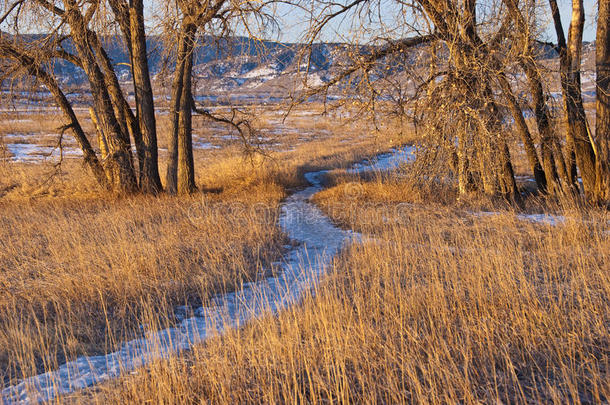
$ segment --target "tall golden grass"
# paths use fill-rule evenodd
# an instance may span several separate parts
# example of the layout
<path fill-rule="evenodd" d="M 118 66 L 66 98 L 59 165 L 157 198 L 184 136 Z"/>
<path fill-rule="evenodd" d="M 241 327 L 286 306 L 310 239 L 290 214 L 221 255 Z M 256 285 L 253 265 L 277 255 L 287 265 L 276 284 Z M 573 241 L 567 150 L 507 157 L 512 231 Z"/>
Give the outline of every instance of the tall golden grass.
<path fill-rule="evenodd" d="M 554 226 L 525 221 L 506 209 L 494 215 L 478 216 L 440 201 L 423 204 L 413 195 L 419 188 L 406 180 L 378 177 L 359 183 L 358 194 L 336 177 L 334 186 L 316 196 L 316 202 L 338 222 L 363 232 L 365 238 L 348 246 L 328 269 L 329 275 L 300 305 L 198 346 L 185 355 L 158 362 L 139 373 L 72 397 L 75 402 L 114 403 L 490 403 L 607 403 L 610 397 L 610 238 L 608 213 L 594 210 L 567 212 L 565 222 Z M 359 215 L 337 215 L 338 205 Z M 396 188 L 403 181 L 403 191 Z"/>
<path fill-rule="evenodd" d="M 524 221 L 496 201 L 463 201 L 455 206 L 452 188 L 441 184 L 424 186 L 406 177 L 374 175 L 363 179 L 337 172 L 328 176 L 328 188 L 313 199 L 337 224 L 361 232 L 364 238 L 347 246 L 327 270 L 327 277 L 302 303 L 275 316 L 270 315 L 124 377 L 83 392 L 56 399 L 57 403 L 327 403 L 607 403 L 610 397 L 610 238 L 608 213 L 564 204 L 565 221 L 554 226 Z M 296 150 L 275 154 L 272 159 L 245 161 L 233 150 L 198 152 L 198 182 L 209 194 L 188 198 L 135 198 L 116 200 L 96 194 L 86 180 L 71 182 L 57 178 L 32 196 L 29 182 L 40 168 L 14 165 L 4 171 L 3 181 L 16 184 L 0 202 L 3 215 L 0 225 L 0 287 L 2 291 L 0 323 L 1 368 L 7 380 L 54 368 L 65 358 L 111 350 L 122 340 L 141 333 L 141 323 L 147 330 L 172 325 L 172 308 L 183 303 L 204 303 L 211 293 L 237 287 L 242 282 L 258 276 L 259 270 L 280 256 L 285 239 L 273 222 L 244 221 L 244 217 L 218 216 L 211 203 L 265 204 L 274 209 L 290 187 L 303 185 L 302 172 L 320 168 L 339 167 L 390 146 L 367 140 L 357 143 L 344 136 L 299 145 Z M 499 211 L 494 215 L 472 215 L 480 208 Z"/>
<path fill-rule="evenodd" d="M 121 343 L 149 331 L 175 325 L 174 308 L 183 305 L 196 307 L 218 292 L 229 291 L 275 270 L 271 263 L 279 259 L 287 242 L 277 225 L 277 207 L 289 188 L 304 185 L 304 180 L 299 174 L 313 167 L 340 167 L 391 145 L 366 139 L 356 142 L 342 142 L 347 136 L 331 135 L 302 145 L 297 149 L 268 156 L 244 157 L 238 145 L 219 150 L 197 151 L 197 181 L 203 193 L 188 197 L 111 197 L 99 190 L 77 160 L 65 160 L 59 172 L 52 164 L 32 164 L 0 163 L 0 340 L 0 379 L 5 385 L 34 374 L 57 369 L 59 365 L 78 356 L 99 354 L 116 350 Z M 267 208 L 264 220 L 256 217 L 262 205 Z"/>

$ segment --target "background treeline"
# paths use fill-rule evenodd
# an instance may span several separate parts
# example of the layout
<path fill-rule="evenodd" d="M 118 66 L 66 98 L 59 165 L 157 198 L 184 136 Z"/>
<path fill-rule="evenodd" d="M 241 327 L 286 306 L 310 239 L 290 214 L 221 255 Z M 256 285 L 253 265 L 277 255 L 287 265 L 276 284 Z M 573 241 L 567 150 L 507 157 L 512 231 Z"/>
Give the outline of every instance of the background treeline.
<path fill-rule="evenodd" d="M 83 151 L 85 162 L 101 185 L 119 192 L 188 193 L 195 191 L 192 143 L 192 113 L 232 126 L 246 142 L 253 131 L 246 116 L 237 113 L 224 117 L 196 107 L 193 95 L 193 67 L 198 48 L 213 41 L 236 42 L 237 51 L 254 50 L 260 54 L 274 50 L 276 43 L 259 40 L 269 34 L 283 31 L 278 12 L 308 10 L 300 39 L 310 47 L 299 47 L 298 72 L 302 73 L 302 84 L 295 87 L 292 102 L 303 102 L 315 95 L 326 95 L 338 87 L 347 93 L 332 106 L 355 105 L 373 121 L 395 113 L 413 121 L 421 140 L 418 163 L 424 179 L 454 181 L 460 193 L 480 193 L 503 196 L 517 203 L 523 198 L 515 179 L 515 155 L 524 155 L 539 193 L 560 196 L 583 196 L 589 201 L 603 204 L 610 200 L 610 109 L 609 103 L 610 80 L 609 5 L 603 1 L 597 3 L 596 70 L 596 105 L 584 103 L 581 76 L 585 14 L 582 0 L 573 0 L 570 27 L 563 27 L 556 0 L 429 0 L 380 2 L 364 0 L 285 4 L 219 0 L 215 2 L 182 0 L 171 4 L 155 4 L 145 11 L 144 1 L 16 0 L 2 5 L 0 44 L 3 80 L 25 75 L 34 77 L 51 92 L 66 117 L 64 130 L 71 130 Z M 83 70 L 94 99 L 90 115 L 97 128 L 97 146 L 92 145 L 52 69 L 58 60 Z M 151 83 L 151 66 L 162 62 L 172 77 L 170 108 L 172 119 L 167 170 L 163 186 L 158 166 L 154 89 Z M 340 41 L 350 45 L 322 83 L 308 79 L 315 42 L 329 37 L 329 32 L 354 32 L 342 36 Z M 117 75 L 118 62 L 107 53 L 107 36 L 119 37 L 128 59 L 135 101 L 130 104 Z M 163 42 L 163 54 L 150 59 L 151 41 Z M 45 35 L 27 36 L 34 22 Z M 556 64 L 543 57 L 551 50 L 559 57 Z M 554 41 L 548 42 L 548 23 L 553 27 Z M 226 39 L 245 34 L 250 38 L 239 41 Z M 550 97 L 555 90 L 561 97 Z M 137 151 L 132 157 L 131 143 Z"/>

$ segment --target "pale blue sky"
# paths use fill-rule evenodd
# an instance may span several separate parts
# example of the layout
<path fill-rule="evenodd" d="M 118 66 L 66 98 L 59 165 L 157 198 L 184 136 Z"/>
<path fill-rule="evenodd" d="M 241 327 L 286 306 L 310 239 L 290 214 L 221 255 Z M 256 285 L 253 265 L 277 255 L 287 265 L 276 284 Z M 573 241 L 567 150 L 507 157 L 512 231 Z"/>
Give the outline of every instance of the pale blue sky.
<path fill-rule="evenodd" d="M 308 26 L 307 22 L 308 16 L 306 12 L 296 10 L 287 6 L 280 6 L 279 10 L 283 27 L 281 35 L 276 35 L 273 39 L 289 42 L 298 42 L 303 40 L 303 35 Z M 348 24 L 334 24 L 327 29 L 321 39 L 324 41 L 331 41 L 335 42 L 350 41 L 361 35 L 357 32 L 350 32 Z M 595 39 L 595 18 L 597 7 L 597 0 L 584 0 L 586 15 L 586 21 L 584 33 L 584 41 L 591 41 Z M 571 7 L 571 0 L 558 0 L 559 5 L 566 34 L 569 26 Z M 384 18 L 391 26 L 391 21 L 396 15 L 391 5 L 396 3 L 391 0 L 381 0 L 382 3 L 387 5 L 382 12 L 389 17 Z M 556 39 L 553 27 L 549 17 L 545 25 L 548 40 L 554 42 Z M 154 3 L 160 0 L 146 0 L 149 7 Z M 546 0 L 539 0 L 541 4 L 545 6 L 548 4 Z M 36 27 L 31 30 L 31 32 L 39 32 L 40 28 Z M 0 12 L 5 5 L 0 1 Z M 399 31 L 396 36 L 400 36 Z M 307 4 L 304 0 L 303 4 Z"/>
<path fill-rule="evenodd" d="M 281 12 L 288 12 L 282 16 L 284 27 L 284 31 L 279 39 L 283 41 L 292 42 L 296 42 L 302 39 L 303 32 L 307 27 L 307 16 L 303 13 L 295 12 L 293 8 L 289 10 L 283 6 Z M 584 0 L 586 19 L 584 34 L 583 38 L 586 42 L 595 40 L 595 33 L 596 27 L 595 18 L 597 10 L 597 0 Z M 324 36 L 324 41 L 341 41 L 341 37 L 351 37 L 345 25 L 337 27 L 333 30 L 327 30 Z M 567 33 L 570 21 L 571 7 L 571 0 L 558 0 L 565 32 Z M 550 14 L 545 24 L 547 39 L 552 42 L 556 42 L 556 37 Z M 541 0 L 541 4 L 546 6 L 549 2 Z M 391 15 L 391 12 L 387 14 Z"/>
<path fill-rule="evenodd" d="M 594 21 L 597 11 L 597 0 L 584 0 L 586 15 L 585 29 L 583 39 L 586 41 L 591 41 L 595 40 L 596 22 Z M 558 0 L 562 15 L 562 19 L 567 36 L 567 27 L 569 26 L 571 9 L 571 1 L 567 0 Z M 551 38 L 555 39 L 554 30 Z M 550 26 L 549 30 L 553 28 Z"/>

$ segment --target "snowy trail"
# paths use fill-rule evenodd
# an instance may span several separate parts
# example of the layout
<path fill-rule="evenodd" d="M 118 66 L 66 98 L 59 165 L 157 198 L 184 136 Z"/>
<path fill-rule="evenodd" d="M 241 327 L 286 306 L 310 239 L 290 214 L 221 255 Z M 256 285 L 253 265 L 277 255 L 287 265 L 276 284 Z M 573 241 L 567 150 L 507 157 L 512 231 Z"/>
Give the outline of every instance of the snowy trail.
<path fill-rule="evenodd" d="M 265 279 L 255 283 L 245 284 L 241 290 L 214 297 L 212 306 L 197 309 L 196 316 L 184 320 L 176 327 L 148 333 L 141 338 L 124 343 L 118 351 L 106 355 L 81 357 L 61 366 L 58 370 L 30 377 L 16 385 L 2 389 L 1 396 L 2 402 L 8 404 L 23 404 L 43 402 L 127 374 L 133 370 L 187 349 L 209 337 L 232 328 L 236 328 L 265 313 L 274 313 L 296 303 L 315 286 L 332 259 L 346 242 L 358 237 L 354 233 L 342 230 L 335 226 L 309 199 L 322 188 L 322 180 L 326 171 L 308 172 L 305 176 L 310 186 L 293 194 L 282 203 L 279 223 L 284 232 L 298 244 L 284 259 L 280 276 Z M 355 164 L 351 170 L 357 173 L 373 170 L 395 169 L 399 163 L 411 160 L 413 148 L 409 147 L 381 155 L 364 163 Z"/>
<path fill-rule="evenodd" d="M 304 174 L 310 186 L 289 196 L 282 205 L 279 222 L 282 229 L 298 246 L 291 250 L 284 259 L 280 276 L 264 279 L 258 282 L 245 284 L 241 290 L 213 297 L 213 306 L 198 308 L 195 316 L 184 320 L 176 327 L 148 333 L 141 338 L 124 343 L 119 351 L 105 355 L 82 357 L 63 365 L 57 370 L 28 378 L 16 385 L 2 389 L 0 399 L 7 404 L 26 404 L 47 401 L 126 374 L 151 362 L 171 356 L 224 331 L 238 327 L 266 313 L 273 313 L 299 302 L 303 296 L 314 289 L 326 268 L 345 243 L 361 240 L 360 235 L 337 228 L 309 199 L 322 189 L 322 180 L 327 171 L 319 171 Z M 400 164 L 414 160 L 414 147 L 405 147 L 352 166 L 348 171 L 353 174 L 376 170 L 380 171 L 396 169 Z M 554 226 L 564 222 L 566 218 L 559 216 L 517 214 L 518 219 Z M 477 216 L 498 214 L 494 212 L 470 213 Z"/>

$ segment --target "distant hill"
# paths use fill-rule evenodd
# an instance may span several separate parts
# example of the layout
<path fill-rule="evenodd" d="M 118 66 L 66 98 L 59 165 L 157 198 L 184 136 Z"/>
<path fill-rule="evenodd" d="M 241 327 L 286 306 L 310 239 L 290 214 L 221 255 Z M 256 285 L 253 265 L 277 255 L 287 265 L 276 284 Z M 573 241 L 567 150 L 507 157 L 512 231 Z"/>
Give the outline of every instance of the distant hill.
<path fill-rule="evenodd" d="M 339 43 L 319 43 L 306 50 L 305 44 L 268 41 L 259 41 L 244 37 L 234 37 L 226 39 L 202 37 L 196 50 L 194 72 L 195 94 L 202 100 L 210 100 L 215 102 L 220 98 L 228 96 L 253 97 L 284 97 L 295 88 L 318 85 L 327 81 L 347 64 L 354 53 L 363 54 L 370 52 L 373 47 L 355 47 Z M 173 63 L 165 63 L 171 56 L 160 37 L 150 36 L 148 40 L 149 60 L 156 92 L 162 94 L 171 88 Z M 130 84 L 131 76 L 127 52 L 120 39 L 115 37 L 107 37 L 103 41 L 121 82 L 126 85 Z M 64 61 L 57 61 L 53 68 L 60 81 L 69 86 L 76 87 L 87 86 L 86 77 L 80 68 Z M 552 46 L 541 44 L 538 53 L 541 58 L 555 64 L 558 56 Z M 594 59 L 595 43 L 583 43 L 583 64 L 586 70 Z M 402 71 L 401 67 L 389 62 L 381 68 L 387 73 L 397 74 Z M 405 56 L 403 63 L 416 63 L 416 49 L 411 56 Z M 41 35 L 29 35 L 26 40 L 33 41 L 40 39 Z M 65 46 L 68 50 L 73 51 L 69 41 Z"/>

